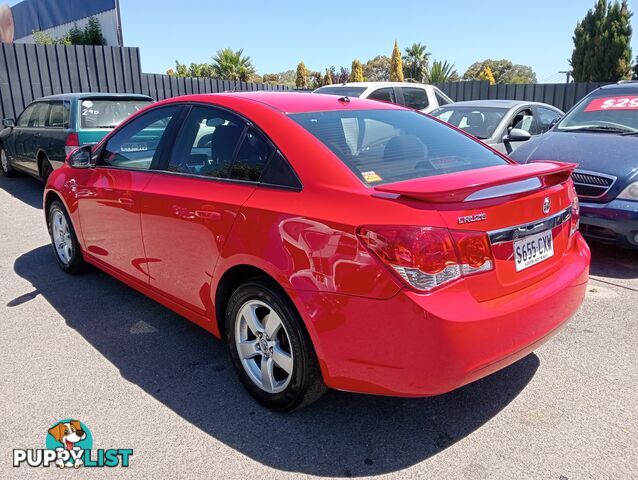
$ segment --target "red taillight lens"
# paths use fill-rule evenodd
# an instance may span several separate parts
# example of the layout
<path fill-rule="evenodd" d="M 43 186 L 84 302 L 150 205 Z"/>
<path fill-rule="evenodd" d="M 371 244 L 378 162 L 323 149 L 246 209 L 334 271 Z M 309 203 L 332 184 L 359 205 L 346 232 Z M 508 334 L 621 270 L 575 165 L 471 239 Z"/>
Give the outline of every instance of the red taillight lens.
<path fill-rule="evenodd" d="M 414 288 L 423 291 L 428 291 L 466 275 L 492 269 L 493 265 L 489 243 L 486 235 L 472 232 L 451 232 L 447 229 L 434 227 L 367 226 L 358 228 L 357 235 L 361 242 L 373 253 Z"/>
<path fill-rule="evenodd" d="M 67 156 L 76 149 L 80 146 L 78 134 L 73 132 L 74 133 L 69 133 L 65 142 L 65 152 Z"/>
<path fill-rule="evenodd" d="M 451 233 L 458 250 L 461 267 L 463 274 L 472 274 L 490 270 L 493 268 L 492 253 L 488 237 L 485 233 L 465 231 L 452 231 Z"/>

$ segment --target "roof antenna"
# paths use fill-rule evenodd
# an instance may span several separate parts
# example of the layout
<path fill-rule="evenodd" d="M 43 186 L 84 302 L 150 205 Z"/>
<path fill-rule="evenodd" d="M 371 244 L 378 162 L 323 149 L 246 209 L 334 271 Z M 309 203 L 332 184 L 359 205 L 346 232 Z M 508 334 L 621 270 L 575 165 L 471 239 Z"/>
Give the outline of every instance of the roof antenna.
<path fill-rule="evenodd" d="M 344 96 L 339 98 L 338 97 L 338 101 L 342 103 L 350 103 L 350 100 L 348 96 Z"/>

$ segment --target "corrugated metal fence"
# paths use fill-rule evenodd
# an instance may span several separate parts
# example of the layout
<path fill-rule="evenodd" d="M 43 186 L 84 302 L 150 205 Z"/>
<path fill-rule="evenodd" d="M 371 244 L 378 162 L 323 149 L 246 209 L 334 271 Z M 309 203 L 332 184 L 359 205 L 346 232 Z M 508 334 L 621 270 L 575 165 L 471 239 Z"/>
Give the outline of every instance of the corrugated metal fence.
<path fill-rule="evenodd" d="M 536 84 L 504 84 L 490 85 L 488 81 L 465 81 L 444 83 L 435 85 L 451 98 L 456 101 L 497 99 L 520 100 L 541 102 L 553 105 L 564 111 L 568 110 L 590 92 L 609 83 L 590 82 L 586 83 Z"/>
<path fill-rule="evenodd" d="M 13 44 L 3 43 L 0 49 L 0 118 L 17 117 L 27 104 L 40 97 L 53 94 L 84 92 L 136 93 L 146 94 L 158 100 L 190 93 L 212 93 L 231 90 L 249 91 L 254 90 L 290 90 L 285 86 L 261 84 L 214 79 L 186 78 L 171 77 L 159 74 L 146 74 L 141 72 L 139 48 L 129 47 L 38 45 L 17 43 Z"/>

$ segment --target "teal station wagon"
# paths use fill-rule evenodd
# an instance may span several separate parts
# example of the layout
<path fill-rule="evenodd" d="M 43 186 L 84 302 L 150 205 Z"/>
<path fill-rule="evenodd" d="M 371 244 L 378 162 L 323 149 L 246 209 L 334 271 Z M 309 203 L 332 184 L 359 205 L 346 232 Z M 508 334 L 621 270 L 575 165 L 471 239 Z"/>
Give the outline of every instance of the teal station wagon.
<path fill-rule="evenodd" d="M 87 93 L 53 95 L 41 98 L 29 104 L 16 120 L 9 118 L 3 120 L 4 129 L 0 133 L 0 156 L 2 173 L 6 176 L 11 176 L 17 171 L 25 172 L 41 179 L 45 182 L 52 171 L 62 165 L 68 153 L 79 146 L 96 144 L 108 133 L 131 114 L 152 103 L 153 99 L 148 96 L 133 94 Z"/>

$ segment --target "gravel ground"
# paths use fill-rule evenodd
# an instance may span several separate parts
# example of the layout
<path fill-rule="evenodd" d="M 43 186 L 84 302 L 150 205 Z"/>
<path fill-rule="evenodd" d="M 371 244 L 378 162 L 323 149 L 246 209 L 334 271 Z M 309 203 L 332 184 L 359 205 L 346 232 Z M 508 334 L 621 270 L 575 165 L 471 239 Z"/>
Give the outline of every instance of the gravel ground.
<path fill-rule="evenodd" d="M 593 245 L 592 275 L 585 304 L 564 330 L 542 348 L 501 372 L 449 394 L 429 399 L 396 399 L 330 392 L 314 406 L 293 414 L 274 414 L 260 407 L 242 390 L 221 343 L 199 328 L 95 269 L 79 278 L 60 273 L 51 252 L 41 210 L 42 185 L 28 177 L 12 179 L 0 178 L 1 255 L 0 260 L 0 366 L 3 433 L 0 437 L 0 478 L 240 478 L 350 477 L 504 479 L 623 479 L 638 478 L 638 252 Z M 92 430 L 95 448 L 133 448 L 130 468 L 88 469 L 76 473 L 50 468 L 11 467 L 13 448 L 43 448 L 47 429 L 60 418 L 79 418 Z"/>

